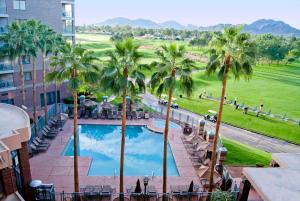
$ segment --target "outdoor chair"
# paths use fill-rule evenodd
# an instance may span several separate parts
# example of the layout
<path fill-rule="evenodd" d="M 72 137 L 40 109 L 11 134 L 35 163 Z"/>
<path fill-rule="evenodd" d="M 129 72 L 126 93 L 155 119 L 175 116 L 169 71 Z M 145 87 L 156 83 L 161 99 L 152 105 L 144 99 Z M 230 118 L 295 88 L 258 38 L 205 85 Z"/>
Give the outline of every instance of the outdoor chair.
<path fill-rule="evenodd" d="M 44 137 L 48 139 L 54 139 L 56 136 L 56 134 L 50 134 L 46 132 L 43 130 L 41 132 L 43 136 Z"/>
<path fill-rule="evenodd" d="M 35 139 L 31 142 L 38 148 L 45 148 L 43 147 L 47 148 L 51 145 L 50 144 L 46 144 L 37 142 Z"/>
<path fill-rule="evenodd" d="M 38 137 L 36 137 L 35 140 L 40 143 L 48 143 L 49 145 L 49 141 L 45 139 L 42 139 Z"/>
<path fill-rule="evenodd" d="M 30 144 L 30 147 L 33 153 L 35 153 L 46 152 L 48 148 L 44 147 L 38 147 L 33 144 Z"/>

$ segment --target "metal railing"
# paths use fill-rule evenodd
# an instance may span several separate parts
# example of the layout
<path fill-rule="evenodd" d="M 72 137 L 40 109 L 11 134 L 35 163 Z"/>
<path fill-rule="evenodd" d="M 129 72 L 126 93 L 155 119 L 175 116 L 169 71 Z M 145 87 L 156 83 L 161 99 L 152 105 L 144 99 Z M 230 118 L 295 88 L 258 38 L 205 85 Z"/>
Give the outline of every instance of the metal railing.
<path fill-rule="evenodd" d="M 13 70 L 13 66 L 9 64 L 7 64 L 1 63 L 0 66 L 0 71 L 4 71 Z"/>
<path fill-rule="evenodd" d="M 122 194 L 116 193 L 89 192 L 89 193 L 84 192 L 76 193 L 67 193 L 63 192 L 59 193 L 51 193 L 44 192 L 37 195 L 35 200 L 44 201 L 94 201 L 98 200 L 111 201 L 117 201 L 122 200 L 121 197 L 125 201 L 133 200 L 135 201 L 139 200 L 150 201 L 164 201 L 162 200 L 171 201 L 204 201 L 213 200 L 212 198 L 216 195 L 215 193 L 203 192 L 196 192 L 188 193 L 190 192 L 172 193 L 168 193 L 164 194 L 160 193 L 126 193 Z M 228 197 L 232 198 L 227 201 L 236 201 L 238 196 L 238 192 L 228 192 Z"/>
<path fill-rule="evenodd" d="M 45 124 L 45 117 L 43 114 L 37 121 L 35 125 L 34 123 L 31 127 L 31 137 L 30 141 L 31 143 L 35 136 L 37 136 L 39 136 L 42 129 L 44 128 Z M 64 113 L 67 109 L 67 106 L 62 103 L 58 103 L 58 108 L 56 109 L 55 105 L 51 105 L 48 110 L 48 119 L 50 119 L 54 117 L 56 115 L 60 113 Z M 36 135 L 35 132 L 35 126 L 37 126 L 37 128 L 38 134 Z"/>
<path fill-rule="evenodd" d="M 0 14 L 7 14 L 7 9 L 4 5 L 4 7 L 0 7 Z"/>
<path fill-rule="evenodd" d="M 14 87 L 14 83 L 13 80 L 0 80 L 0 89 L 12 87 Z"/>

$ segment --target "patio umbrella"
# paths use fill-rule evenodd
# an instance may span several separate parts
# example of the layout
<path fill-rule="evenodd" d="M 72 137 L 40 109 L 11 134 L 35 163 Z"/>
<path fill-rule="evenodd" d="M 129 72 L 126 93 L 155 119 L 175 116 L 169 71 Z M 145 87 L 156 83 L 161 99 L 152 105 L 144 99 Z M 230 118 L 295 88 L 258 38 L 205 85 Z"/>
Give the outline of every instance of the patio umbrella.
<path fill-rule="evenodd" d="M 102 104 L 102 108 L 107 110 L 112 108 L 111 104 L 107 102 L 105 102 Z"/>
<path fill-rule="evenodd" d="M 84 106 L 87 107 L 92 107 L 97 106 L 97 103 L 94 101 L 90 100 L 87 100 L 84 102 Z"/>
<path fill-rule="evenodd" d="M 138 178 L 136 185 L 136 189 L 135 187 L 134 193 L 141 193 L 142 191 L 140 183 L 140 181 Z"/>

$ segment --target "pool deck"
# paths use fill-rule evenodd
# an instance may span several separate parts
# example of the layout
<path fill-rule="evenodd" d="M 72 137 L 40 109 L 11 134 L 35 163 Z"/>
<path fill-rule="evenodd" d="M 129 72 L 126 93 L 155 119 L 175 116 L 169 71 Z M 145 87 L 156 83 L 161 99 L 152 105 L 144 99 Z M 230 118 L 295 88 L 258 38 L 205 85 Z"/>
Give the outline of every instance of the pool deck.
<path fill-rule="evenodd" d="M 32 179 L 40 179 L 44 183 L 54 183 L 56 192 L 74 192 L 73 161 L 73 157 L 67 156 L 63 156 L 62 153 L 72 134 L 73 124 L 73 120 L 68 120 L 64 126 L 63 129 L 54 140 L 51 141 L 51 145 L 47 152 L 39 154 L 30 159 Z M 169 142 L 177 167 L 180 176 L 168 176 L 168 188 L 172 185 L 188 185 L 193 180 L 195 184 L 199 184 L 199 178 L 191 162 L 180 137 L 182 130 L 178 129 L 173 129 L 169 128 Z M 119 177 L 109 176 L 88 176 L 88 172 L 92 161 L 92 157 L 79 157 L 79 182 L 81 187 L 88 185 L 110 185 L 118 191 Z M 151 130 L 157 132 L 163 132 L 163 129 L 155 127 L 153 119 L 146 120 L 143 119 L 139 120 L 128 120 L 126 125 L 141 125 L 146 126 Z M 77 124 L 121 125 L 121 121 L 117 120 L 107 120 L 79 119 Z M 162 176 L 155 176 L 150 180 L 149 185 L 154 185 L 159 193 L 162 191 Z M 125 189 L 133 185 L 135 185 L 138 178 L 143 178 L 143 176 L 125 176 L 124 182 L 125 186 Z"/>

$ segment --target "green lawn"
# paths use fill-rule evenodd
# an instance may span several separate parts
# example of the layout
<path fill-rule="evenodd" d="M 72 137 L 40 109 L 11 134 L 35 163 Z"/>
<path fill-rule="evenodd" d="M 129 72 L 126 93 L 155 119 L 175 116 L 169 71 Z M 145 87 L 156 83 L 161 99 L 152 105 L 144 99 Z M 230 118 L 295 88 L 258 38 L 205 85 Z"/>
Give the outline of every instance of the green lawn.
<path fill-rule="evenodd" d="M 227 88 L 227 100 L 231 100 L 237 97 L 239 105 L 243 103 L 252 107 L 257 106 L 263 103 L 265 111 L 270 111 L 275 114 L 287 115 L 287 117 L 295 119 L 300 119 L 300 105 L 298 100 L 300 96 L 300 63 L 295 63 L 286 65 L 259 65 L 254 68 L 254 74 L 252 78 L 249 82 L 242 79 L 238 81 L 229 78 Z M 290 123 L 268 117 L 257 117 L 253 114 L 245 115 L 240 110 L 236 110 L 231 106 L 226 105 L 224 108 L 223 121 L 230 124 L 277 138 L 300 144 L 300 126 L 295 124 Z M 178 100 L 180 107 L 190 110 L 199 114 L 206 114 L 209 109 L 218 110 L 218 102 L 206 100 L 199 100 L 198 96 L 205 90 L 207 94 L 211 94 L 215 97 L 220 97 L 221 83 L 215 76 L 211 77 L 207 77 L 203 72 L 198 72 L 193 75 L 195 83 L 194 93 L 190 99 L 184 98 Z M 102 60 L 107 60 L 105 53 L 112 48 L 112 42 L 109 40 L 110 36 L 97 34 L 76 34 L 77 40 L 85 47 L 91 50 L 95 51 L 96 55 Z M 149 63 L 157 59 L 155 51 L 160 45 L 168 43 L 169 41 L 142 39 L 136 39 L 141 46 L 140 50 L 146 58 L 142 60 L 142 63 Z M 195 55 L 201 56 L 204 50 L 198 48 L 187 46 L 188 53 Z M 147 77 L 150 77 L 152 72 L 148 70 L 143 70 Z M 206 65 L 197 61 L 197 66 L 203 69 Z M 188 43 L 183 41 L 177 43 L 188 45 Z M 177 96 L 181 93 L 177 92 L 174 96 Z"/>
<path fill-rule="evenodd" d="M 238 96 L 239 104 L 243 103 L 250 106 L 259 106 L 262 102 L 264 105 L 264 110 L 267 111 L 271 110 L 272 113 L 286 115 L 293 118 L 298 119 L 300 118 L 300 106 L 298 103 L 298 99 L 300 96 L 300 92 L 299 88 L 300 84 L 300 64 L 297 63 L 292 65 L 287 65 L 259 66 L 255 67 L 254 77 L 249 81 L 229 79 L 227 87 L 227 100 L 233 99 Z M 273 118 L 265 116 L 257 117 L 253 114 L 244 115 L 241 110 L 237 110 L 233 107 L 225 104 L 222 120 L 227 123 L 261 133 L 273 137 L 289 141 L 295 143 L 300 144 L 300 126 L 298 125 Z M 178 99 L 179 105 L 183 108 L 190 110 L 199 114 L 206 114 L 209 109 L 218 110 L 219 103 L 214 101 L 200 99 L 198 98 L 199 94 L 206 90 L 207 94 L 212 94 L 215 98 L 220 94 L 221 88 L 221 84 L 216 77 L 208 77 L 202 72 L 194 74 L 195 86 L 195 90 L 193 96 L 188 99 L 186 98 Z"/>
<path fill-rule="evenodd" d="M 230 165 L 252 165 L 261 164 L 265 166 L 268 166 L 271 160 L 271 154 L 261 150 L 242 144 L 236 141 L 225 138 L 222 138 L 223 143 L 226 148 L 228 149 L 228 153 L 227 158 L 225 162 L 225 164 Z"/>

